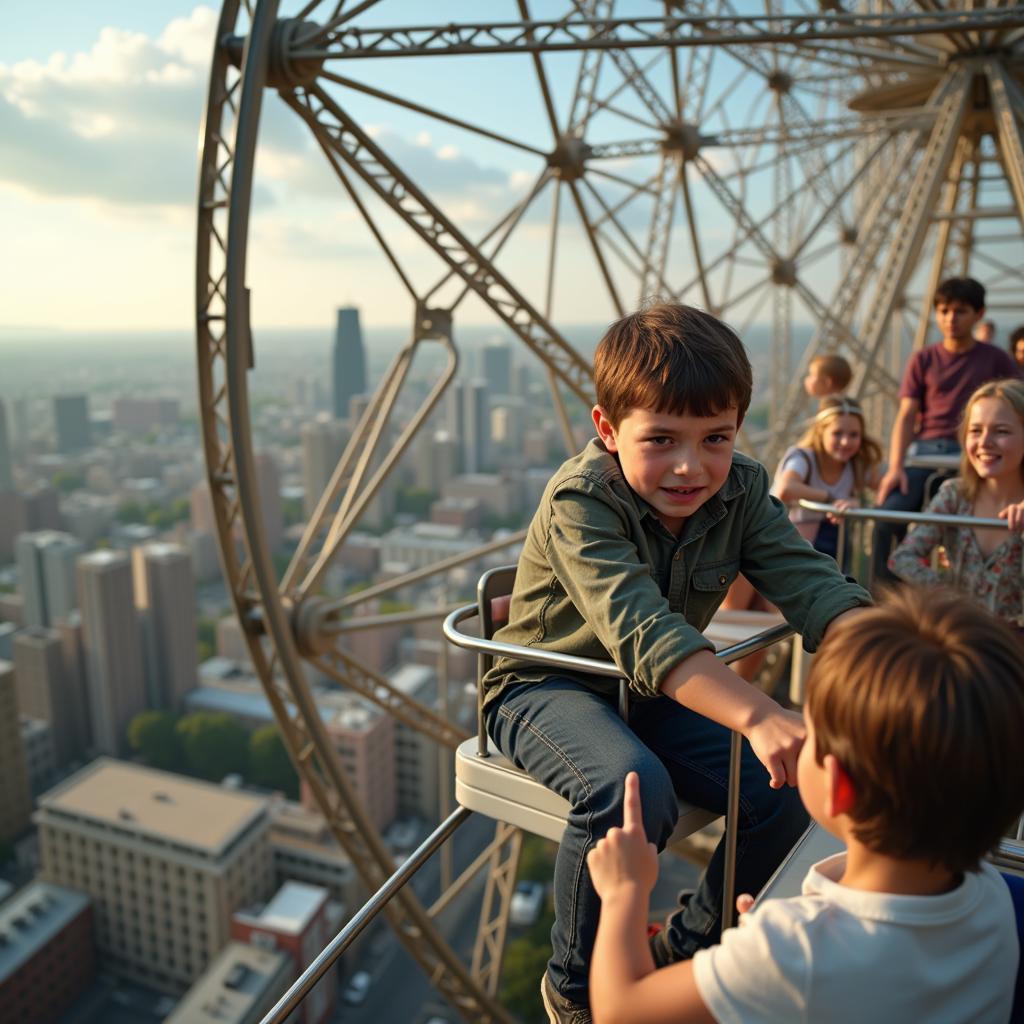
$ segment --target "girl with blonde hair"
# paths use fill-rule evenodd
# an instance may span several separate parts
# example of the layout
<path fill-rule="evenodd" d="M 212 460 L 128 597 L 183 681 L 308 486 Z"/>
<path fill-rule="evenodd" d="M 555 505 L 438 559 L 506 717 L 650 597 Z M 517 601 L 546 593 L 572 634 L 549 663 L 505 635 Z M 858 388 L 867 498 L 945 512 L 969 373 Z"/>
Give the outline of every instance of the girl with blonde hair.
<path fill-rule="evenodd" d="M 917 524 L 889 558 L 890 570 L 905 581 L 923 585 L 951 583 L 1018 629 L 1024 629 L 1024 472 L 1024 380 L 1006 379 L 987 383 L 976 390 L 968 400 L 960 430 L 962 451 L 960 477 L 945 481 L 926 509 L 928 513 L 1005 519 L 1009 528 Z M 940 546 L 946 551 L 942 569 L 931 566 L 931 551 Z"/>
<path fill-rule="evenodd" d="M 834 517 L 800 508 L 800 498 L 830 504 L 841 510 L 859 506 L 861 491 L 877 486 L 882 453 L 879 444 L 866 434 L 863 410 L 855 399 L 842 396 L 831 396 L 822 400 L 818 412 L 800 441 L 785 452 L 776 473 L 771 492 L 789 507 L 790 518 L 801 534 L 818 550 L 837 558 L 837 521 Z"/>

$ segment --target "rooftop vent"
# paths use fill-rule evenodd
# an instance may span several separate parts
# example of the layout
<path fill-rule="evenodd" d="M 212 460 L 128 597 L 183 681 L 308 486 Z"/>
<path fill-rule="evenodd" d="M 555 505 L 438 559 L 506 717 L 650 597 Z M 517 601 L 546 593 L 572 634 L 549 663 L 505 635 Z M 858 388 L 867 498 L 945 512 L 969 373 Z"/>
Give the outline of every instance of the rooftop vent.
<path fill-rule="evenodd" d="M 235 990 L 242 988 L 245 984 L 250 972 L 248 967 L 243 964 L 236 964 L 231 969 L 226 976 L 224 982 L 224 987 Z"/>
<path fill-rule="evenodd" d="M 127 808 L 122 807 L 118 812 L 119 819 L 125 821 L 135 821 L 135 816 L 132 811 Z"/>
<path fill-rule="evenodd" d="M 172 797 L 167 793 L 163 791 L 155 791 L 152 797 L 157 801 L 163 803 L 173 803 Z"/>

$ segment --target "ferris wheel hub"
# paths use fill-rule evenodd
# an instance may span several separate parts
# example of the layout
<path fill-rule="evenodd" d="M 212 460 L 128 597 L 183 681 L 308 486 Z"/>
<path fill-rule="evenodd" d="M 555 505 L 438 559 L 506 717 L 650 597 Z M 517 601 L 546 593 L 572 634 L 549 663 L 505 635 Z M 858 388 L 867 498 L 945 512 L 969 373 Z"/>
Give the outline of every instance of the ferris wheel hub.
<path fill-rule="evenodd" d="M 592 148 L 581 138 L 574 135 L 564 135 L 559 140 L 555 147 L 548 155 L 547 162 L 561 181 L 575 181 L 584 175 L 586 168 L 586 161 L 592 154 Z"/>
<path fill-rule="evenodd" d="M 325 597 L 306 597 L 296 604 L 285 597 L 283 603 L 290 618 L 297 649 L 303 656 L 314 657 L 326 654 L 335 648 L 336 636 L 327 628 L 330 614 Z"/>
<path fill-rule="evenodd" d="M 303 47 L 309 44 L 320 31 L 321 26 L 313 21 L 291 18 L 278 20 L 274 26 L 270 41 L 267 85 L 280 89 L 291 89 L 314 82 L 322 69 L 324 62 L 323 57 L 301 56 Z"/>
<path fill-rule="evenodd" d="M 709 141 L 701 132 L 696 124 L 680 121 L 673 121 L 661 125 L 662 134 L 661 149 L 667 155 L 676 155 L 685 160 L 692 160 L 697 156 L 703 145 Z"/>

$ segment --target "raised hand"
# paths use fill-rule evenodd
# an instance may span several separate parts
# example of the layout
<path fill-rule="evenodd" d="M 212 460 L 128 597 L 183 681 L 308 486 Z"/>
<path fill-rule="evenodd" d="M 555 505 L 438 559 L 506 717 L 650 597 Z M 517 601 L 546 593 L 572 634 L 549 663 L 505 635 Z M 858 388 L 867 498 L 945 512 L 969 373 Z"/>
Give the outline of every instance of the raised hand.
<path fill-rule="evenodd" d="M 637 772 L 629 772 L 626 777 L 622 828 L 612 828 L 588 854 L 587 863 L 594 886 L 602 901 L 612 899 L 617 894 L 627 890 L 648 896 L 657 878 L 657 851 L 655 845 L 647 841 L 642 818 L 639 781 Z"/>

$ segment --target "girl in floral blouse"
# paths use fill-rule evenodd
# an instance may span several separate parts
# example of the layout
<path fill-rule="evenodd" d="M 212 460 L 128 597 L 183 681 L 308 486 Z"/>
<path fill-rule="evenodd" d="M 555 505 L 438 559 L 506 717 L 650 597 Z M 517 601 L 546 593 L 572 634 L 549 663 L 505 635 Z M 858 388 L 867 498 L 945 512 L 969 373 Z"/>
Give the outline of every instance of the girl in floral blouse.
<path fill-rule="evenodd" d="M 1024 381 L 1011 379 L 990 382 L 977 389 L 967 403 L 961 428 L 962 453 L 960 478 L 945 481 L 925 511 L 931 513 L 1007 519 L 1009 529 L 917 524 L 889 558 L 889 569 L 902 579 L 917 584 L 950 583 L 963 590 L 996 615 L 1024 630 L 1024 420 Z M 930 567 L 930 553 L 941 544 L 948 567 L 939 572 Z"/>

